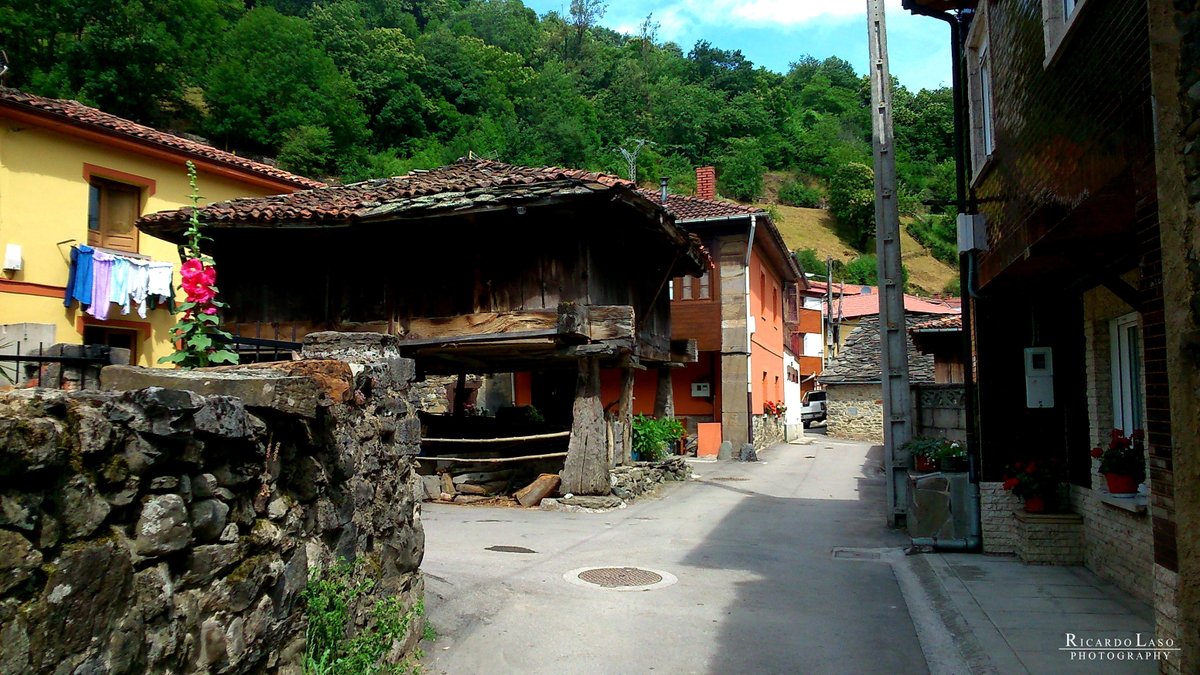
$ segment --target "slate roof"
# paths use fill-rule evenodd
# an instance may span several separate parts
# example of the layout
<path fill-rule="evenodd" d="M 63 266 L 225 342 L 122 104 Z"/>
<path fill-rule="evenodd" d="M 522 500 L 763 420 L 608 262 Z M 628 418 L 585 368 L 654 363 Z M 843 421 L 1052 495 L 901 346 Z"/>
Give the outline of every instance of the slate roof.
<path fill-rule="evenodd" d="M 566 190 L 602 191 L 617 186 L 631 187 L 633 183 L 612 175 L 554 167 L 525 167 L 478 159 L 463 159 L 452 164 L 430 170 L 415 170 L 406 175 L 265 197 L 244 198 L 214 203 L 201 207 L 201 219 L 208 224 L 233 223 L 334 223 L 379 216 L 406 209 L 456 208 L 496 200 L 496 196 L 482 193 L 499 188 L 511 188 L 504 191 L 515 197 L 528 197 L 531 190 L 555 192 Z M 138 227 L 155 234 L 161 224 L 188 221 L 192 208 L 185 208 L 148 214 L 139 220 Z"/>
<path fill-rule="evenodd" d="M 828 361 L 818 380 L 826 385 L 880 383 L 882 379 L 880 363 L 882 346 L 880 336 L 878 315 L 863 317 L 848 336 L 837 357 Z M 920 352 L 914 347 L 910 331 L 919 324 L 929 322 L 932 317 L 926 314 L 906 314 L 908 353 L 911 383 L 934 383 L 934 356 Z"/>
<path fill-rule="evenodd" d="M 6 108 L 34 115 L 48 120 L 98 132 L 153 147 L 158 147 L 196 158 L 215 162 L 301 188 L 323 187 L 324 183 L 282 170 L 276 167 L 235 155 L 200 142 L 191 140 L 125 119 L 75 101 L 42 97 L 6 87 L 0 87 L 0 109 Z"/>

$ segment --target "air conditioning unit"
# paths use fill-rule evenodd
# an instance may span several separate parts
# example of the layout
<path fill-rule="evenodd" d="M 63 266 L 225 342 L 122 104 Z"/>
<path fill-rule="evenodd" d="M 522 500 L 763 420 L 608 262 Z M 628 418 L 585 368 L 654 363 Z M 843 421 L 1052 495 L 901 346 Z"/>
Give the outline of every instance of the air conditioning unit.
<path fill-rule="evenodd" d="M 691 396 L 697 398 L 709 398 L 711 395 L 711 387 L 710 383 L 704 382 L 695 382 L 691 384 Z"/>
<path fill-rule="evenodd" d="M 987 251 L 986 220 L 984 214 L 971 214 L 959 213 L 957 219 L 958 248 L 960 253 L 974 250 Z"/>

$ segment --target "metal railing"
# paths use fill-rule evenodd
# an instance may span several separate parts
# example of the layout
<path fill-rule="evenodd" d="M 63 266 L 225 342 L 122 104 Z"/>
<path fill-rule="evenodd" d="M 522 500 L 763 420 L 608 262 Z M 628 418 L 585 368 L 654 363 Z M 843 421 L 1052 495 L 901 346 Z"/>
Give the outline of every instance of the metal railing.
<path fill-rule="evenodd" d="M 235 335 L 231 339 L 230 348 L 239 355 L 239 363 L 261 363 L 294 360 L 301 349 L 302 344 L 298 342 L 285 341 L 246 337 Z"/>
<path fill-rule="evenodd" d="M 50 388 L 87 388 L 92 379 L 97 386 L 99 369 L 112 363 L 112 348 L 106 345 L 38 344 L 37 349 L 22 353 L 22 343 L 18 342 L 14 344 L 15 351 L 11 354 L 0 354 L 0 385 L 35 386 Z"/>

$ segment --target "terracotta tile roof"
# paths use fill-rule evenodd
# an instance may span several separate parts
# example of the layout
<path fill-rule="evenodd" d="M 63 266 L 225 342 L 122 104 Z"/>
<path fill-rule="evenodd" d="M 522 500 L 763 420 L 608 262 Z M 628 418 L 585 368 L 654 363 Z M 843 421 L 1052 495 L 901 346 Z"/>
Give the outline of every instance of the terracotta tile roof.
<path fill-rule="evenodd" d="M 529 190 L 554 192 L 564 190 L 602 191 L 612 187 L 633 185 L 619 177 L 580 170 L 554 167 L 523 167 L 485 160 L 464 159 L 449 165 L 430 170 L 415 170 L 406 175 L 265 197 L 238 199 L 201 206 L 201 218 L 207 223 L 257 223 L 336 222 L 384 216 L 391 212 L 463 207 L 485 200 L 496 200 L 496 195 L 487 193 L 498 188 L 518 197 L 529 196 Z M 149 214 L 138 221 L 138 227 L 152 233 L 171 229 L 166 223 L 187 221 L 191 213 L 191 207 Z"/>
<path fill-rule="evenodd" d="M 717 200 L 711 200 L 698 197 L 672 194 L 668 194 L 667 202 L 663 205 L 677 220 L 682 222 L 712 218 L 733 217 L 754 214 L 765 214 L 764 209 Z M 638 190 L 642 195 L 657 203 L 661 203 L 661 193 L 650 190 Z"/>
<path fill-rule="evenodd" d="M 858 286 L 848 285 L 846 288 L 847 294 L 840 299 L 841 307 L 841 316 L 847 319 L 879 314 L 879 296 L 877 288 L 868 286 Z M 946 300 L 939 300 L 927 299 L 905 294 L 904 299 L 905 312 L 913 314 L 958 314 L 961 310 L 959 304 Z M 835 287 L 834 312 L 838 312 L 839 300 Z M 855 295 L 849 292 L 854 288 L 859 288 L 866 291 Z"/>
<path fill-rule="evenodd" d="M 948 316 L 941 318 L 923 322 L 915 325 L 910 329 L 912 332 L 939 331 L 962 331 L 962 317 L 960 313 L 952 316 Z"/>
<path fill-rule="evenodd" d="M 742 216 L 756 215 L 765 217 L 760 222 L 765 223 L 765 229 L 770 235 L 778 248 L 785 265 L 791 270 L 799 283 L 806 284 L 806 280 L 777 227 L 766 211 L 760 208 L 723 201 L 668 193 L 666 204 L 662 203 L 661 192 L 639 188 L 638 192 L 648 199 L 663 206 L 678 222 L 686 227 L 690 223 L 702 222 L 708 219 L 730 219 Z"/>
<path fill-rule="evenodd" d="M 300 188 L 324 187 L 323 183 L 259 162 L 235 155 L 208 145 L 149 127 L 102 111 L 75 101 L 42 97 L 10 88 L 0 87 L 0 110 L 7 108 L 34 115 L 54 121 L 130 140 L 148 146 L 153 146 L 221 164 Z"/>

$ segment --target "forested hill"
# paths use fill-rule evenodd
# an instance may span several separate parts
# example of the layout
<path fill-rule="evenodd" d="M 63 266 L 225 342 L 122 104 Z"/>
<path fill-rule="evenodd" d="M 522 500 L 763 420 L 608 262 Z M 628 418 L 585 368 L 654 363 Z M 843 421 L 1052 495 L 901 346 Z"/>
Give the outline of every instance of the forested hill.
<path fill-rule="evenodd" d="M 845 167 L 870 163 L 869 87 L 844 59 L 805 57 L 802 44 L 787 74 L 756 67 L 741 54 L 704 41 L 687 47 L 659 40 L 652 15 L 635 35 L 623 35 L 598 26 L 606 7 L 602 0 L 571 0 L 569 13 L 538 16 L 518 0 L 51 0 L 0 0 L 0 45 L 10 61 L 6 84 L 44 95 L 76 99 L 153 126 L 203 135 L 215 144 L 240 153 L 276 157 L 281 166 L 303 174 L 349 181 L 443 164 L 468 153 L 521 164 L 582 167 L 629 175 L 620 148 L 631 151 L 646 140 L 637 160 L 639 178 L 652 182 L 669 175 L 674 192 L 693 190 L 695 165 L 716 164 L 723 195 L 748 201 L 760 195 L 764 171 L 786 171 L 796 178 L 780 190 L 781 201 L 804 206 L 822 204 L 839 193 L 853 201 L 863 175 Z M 945 89 L 912 93 L 900 86 L 895 97 L 899 170 L 906 207 L 919 212 L 922 199 L 948 199 L 952 193 L 950 91 Z"/>

